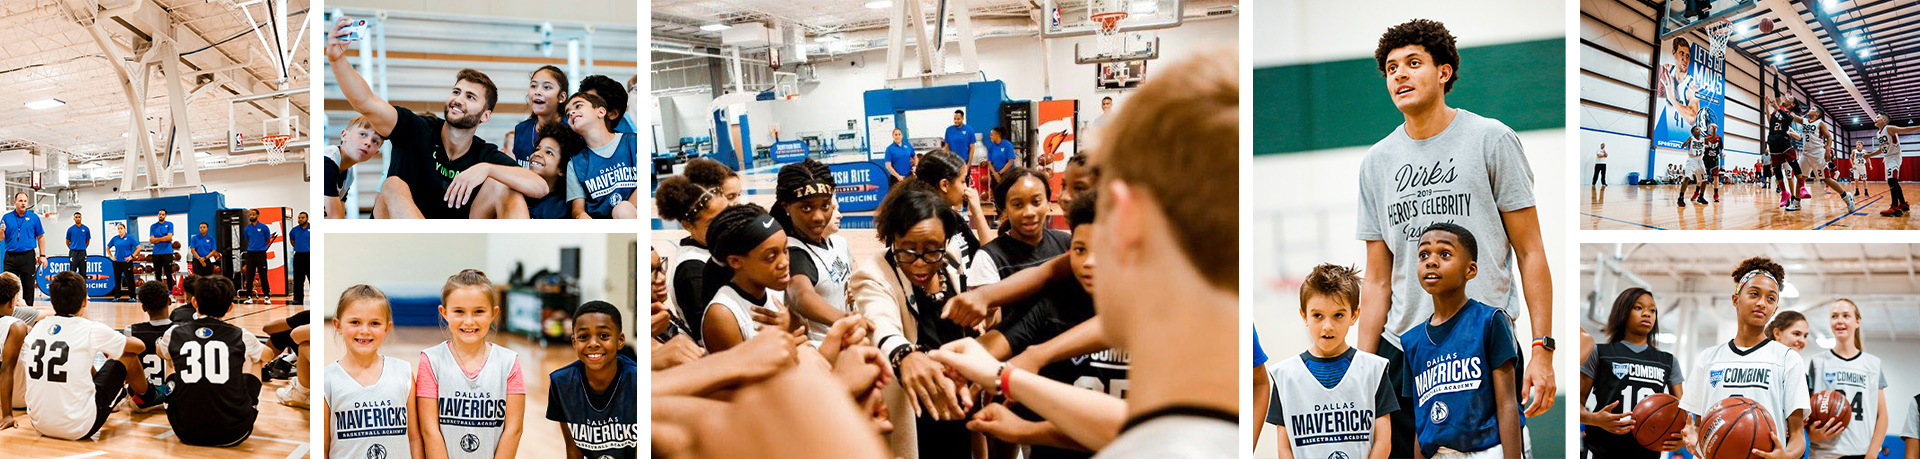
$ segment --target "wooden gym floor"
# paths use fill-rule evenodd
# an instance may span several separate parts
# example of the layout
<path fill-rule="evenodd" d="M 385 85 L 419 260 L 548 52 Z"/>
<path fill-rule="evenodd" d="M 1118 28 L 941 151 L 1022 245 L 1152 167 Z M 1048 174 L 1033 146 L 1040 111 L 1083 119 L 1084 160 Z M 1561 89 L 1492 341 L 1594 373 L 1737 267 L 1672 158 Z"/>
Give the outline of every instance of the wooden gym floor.
<path fill-rule="evenodd" d="M 521 438 L 516 457 L 529 458 L 562 456 L 566 447 L 563 425 L 547 419 L 549 373 L 574 362 L 578 359 L 572 347 L 558 344 L 544 347 L 523 336 L 496 332 L 489 337 L 490 341 L 516 352 L 521 360 L 523 381 L 527 392 Z M 420 352 L 449 339 L 445 329 L 434 327 L 397 327 L 388 333 L 380 351 L 382 355 L 396 358 L 417 366 Z M 324 341 L 329 362 L 315 365 L 317 371 L 346 353 L 339 335 L 327 326 Z M 313 427 L 324 436 L 325 424 L 317 424 Z M 317 397 L 314 402 L 316 407 L 321 403 Z"/>
<path fill-rule="evenodd" d="M 1618 185 L 1602 187 L 1586 186 L 1580 189 L 1581 199 L 1579 229 L 1594 230 L 1897 230 L 1920 229 L 1920 224 L 1911 213 L 1898 217 L 1883 217 L 1878 213 L 1888 208 L 1891 199 L 1885 182 L 1864 184 L 1864 196 L 1856 197 L 1856 209 L 1849 213 L 1839 195 L 1817 182 L 1808 182 L 1812 198 L 1801 200 L 1801 211 L 1789 212 L 1778 206 L 1779 194 L 1758 184 L 1722 185 L 1721 202 L 1702 205 L 1691 202 L 1684 208 L 1676 206 L 1680 185 L 1654 185 L 1644 186 Z M 1903 183 L 1902 188 L 1909 201 L 1920 195 L 1920 185 Z M 1841 182 L 1842 188 L 1849 191 L 1855 189 L 1852 183 Z M 1710 189 L 1702 197 L 1712 202 Z"/>
<path fill-rule="evenodd" d="M 133 413 L 131 398 L 112 414 L 95 441 L 71 441 L 42 437 L 30 428 L 31 421 L 24 411 L 14 411 L 19 427 L 0 431 L 0 448 L 8 458 L 165 458 L 221 459 L 234 458 L 305 458 L 315 447 L 309 443 L 309 410 L 282 405 L 274 391 L 291 383 L 286 380 L 276 380 L 263 386 L 259 406 L 260 414 L 251 438 L 232 448 L 216 448 L 185 445 L 172 437 L 171 421 L 164 410 Z M 234 304 L 227 321 L 265 338 L 262 328 L 271 321 L 305 310 L 307 306 L 287 305 L 287 296 L 275 296 L 270 304 Z M 136 302 L 93 298 L 82 316 L 122 330 L 129 324 L 149 320 Z M 34 302 L 44 317 L 54 315 L 49 300 L 43 295 Z M 315 364 L 315 373 L 322 366 Z M 318 403 L 317 393 L 312 402 Z"/>

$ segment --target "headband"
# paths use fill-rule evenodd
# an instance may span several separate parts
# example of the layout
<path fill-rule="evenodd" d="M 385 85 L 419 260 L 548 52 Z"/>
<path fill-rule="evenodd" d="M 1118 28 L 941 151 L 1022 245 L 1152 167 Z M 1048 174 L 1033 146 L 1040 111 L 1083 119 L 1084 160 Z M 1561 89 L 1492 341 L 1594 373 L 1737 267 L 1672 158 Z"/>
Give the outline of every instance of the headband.
<path fill-rule="evenodd" d="M 782 226 L 769 215 L 765 214 L 754 215 L 751 221 L 718 235 L 717 240 L 711 241 L 711 246 L 716 259 L 724 260 L 724 257 L 734 255 L 744 255 L 753 248 L 758 246 L 773 235 L 783 230 Z"/>
<path fill-rule="evenodd" d="M 669 216 L 674 220 L 690 223 L 694 222 L 698 216 L 708 205 L 711 199 L 715 194 L 714 189 L 701 186 L 702 193 L 687 210 L 685 215 L 675 216 Z"/>
<path fill-rule="evenodd" d="M 1777 278 L 1767 270 L 1759 269 L 1753 269 L 1742 274 L 1738 283 L 1741 286 L 1745 286 L 1749 280 L 1758 275 L 1763 275 L 1770 279 L 1774 279 L 1776 283 L 1780 282 Z"/>
<path fill-rule="evenodd" d="M 776 200 L 783 203 L 792 202 L 810 196 L 833 193 L 834 187 L 830 182 L 816 178 L 811 178 L 799 186 L 794 188 L 784 189 L 777 190 Z"/>

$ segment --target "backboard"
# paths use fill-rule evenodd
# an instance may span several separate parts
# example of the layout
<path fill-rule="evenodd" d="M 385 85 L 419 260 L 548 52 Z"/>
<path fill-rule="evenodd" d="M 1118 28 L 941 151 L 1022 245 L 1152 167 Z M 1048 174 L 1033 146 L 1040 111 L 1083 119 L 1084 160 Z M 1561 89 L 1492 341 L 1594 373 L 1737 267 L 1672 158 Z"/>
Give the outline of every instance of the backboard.
<path fill-rule="evenodd" d="M 1666 0 L 1664 6 L 1657 12 L 1659 21 L 1659 38 L 1664 40 L 1676 35 L 1684 33 L 1721 19 L 1731 19 L 1734 15 L 1757 7 L 1756 0 Z"/>
<path fill-rule="evenodd" d="M 312 144 L 305 109 L 311 89 L 305 86 L 286 90 L 233 97 L 228 99 L 227 134 L 227 144 L 230 154 L 239 154 L 265 152 L 269 149 L 265 140 L 267 136 L 278 135 L 292 136 L 287 145 L 287 151 L 301 151 Z"/>
<path fill-rule="evenodd" d="M 1183 21 L 1182 13 L 1185 5 L 1184 0 L 1042 0 L 1041 7 L 1042 37 L 1047 38 L 1057 38 L 1090 35 L 1095 34 L 1099 26 L 1089 18 L 1093 10 L 1107 4 L 1126 9 L 1128 16 L 1119 22 L 1118 31 L 1136 31 L 1178 27 Z"/>

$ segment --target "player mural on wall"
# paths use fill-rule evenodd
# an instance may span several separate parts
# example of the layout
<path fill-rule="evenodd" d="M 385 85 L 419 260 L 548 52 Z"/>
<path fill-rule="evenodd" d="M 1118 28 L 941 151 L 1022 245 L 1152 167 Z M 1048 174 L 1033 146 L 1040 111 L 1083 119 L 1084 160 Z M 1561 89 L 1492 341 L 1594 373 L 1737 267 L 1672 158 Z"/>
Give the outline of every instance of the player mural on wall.
<path fill-rule="evenodd" d="M 1660 66 L 1656 90 L 1658 95 L 1655 108 L 1658 116 L 1652 135 L 1656 151 L 1662 149 L 1684 151 L 1683 145 L 1692 135 L 1692 127 L 1698 125 L 1724 126 L 1725 79 L 1724 74 L 1725 61 L 1685 37 L 1680 37 L 1670 41 L 1668 52 L 1672 62 Z M 1649 164 L 1651 168 L 1657 160 L 1651 160 Z"/>

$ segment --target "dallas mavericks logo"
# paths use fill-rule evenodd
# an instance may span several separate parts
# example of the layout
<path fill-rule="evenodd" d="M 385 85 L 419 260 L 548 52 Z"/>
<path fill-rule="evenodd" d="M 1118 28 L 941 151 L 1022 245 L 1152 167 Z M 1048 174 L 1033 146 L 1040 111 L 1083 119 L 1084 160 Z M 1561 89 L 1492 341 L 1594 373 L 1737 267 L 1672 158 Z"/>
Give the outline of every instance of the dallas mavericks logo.
<path fill-rule="evenodd" d="M 479 440 L 477 436 L 471 433 L 468 433 L 463 436 L 460 441 L 460 447 L 466 452 L 471 453 L 476 451 L 479 447 Z"/>
<path fill-rule="evenodd" d="M 1430 421 L 1435 424 L 1443 424 L 1446 422 L 1448 415 L 1448 407 L 1446 403 L 1436 401 L 1433 406 L 1430 412 Z"/>
<path fill-rule="evenodd" d="M 51 327 L 51 333 L 49 334 L 58 334 L 62 331 L 62 327 L 61 326 L 56 324 Z"/>
<path fill-rule="evenodd" d="M 1723 368 L 1722 370 L 1712 370 L 1709 374 L 1709 380 L 1708 382 L 1711 387 L 1717 387 L 1722 380 L 1724 372 Z"/>
<path fill-rule="evenodd" d="M 195 330 L 194 335 L 199 338 L 204 339 L 210 338 L 212 334 L 211 329 L 203 327 Z"/>
<path fill-rule="evenodd" d="M 386 448 L 380 444 L 374 444 L 369 449 L 366 456 L 367 459 L 386 459 L 387 455 Z"/>
<path fill-rule="evenodd" d="M 1349 459 L 1349 456 L 1343 451 L 1336 451 L 1328 456 L 1328 459 Z"/>
<path fill-rule="evenodd" d="M 1630 370 L 1628 364 L 1615 362 L 1617 363 L 1611 363 L 1612 373 L 1617 379 L 1624 379 L 1628 374 Z"/>
<path fill-rule="evenodd" d="M 1828 386 L 1832 386 L 1834 384 L 1836 377 L 1835 379 L 1836 372 L 1825 372 L 1823 375 L 1825 382 Z"/>

